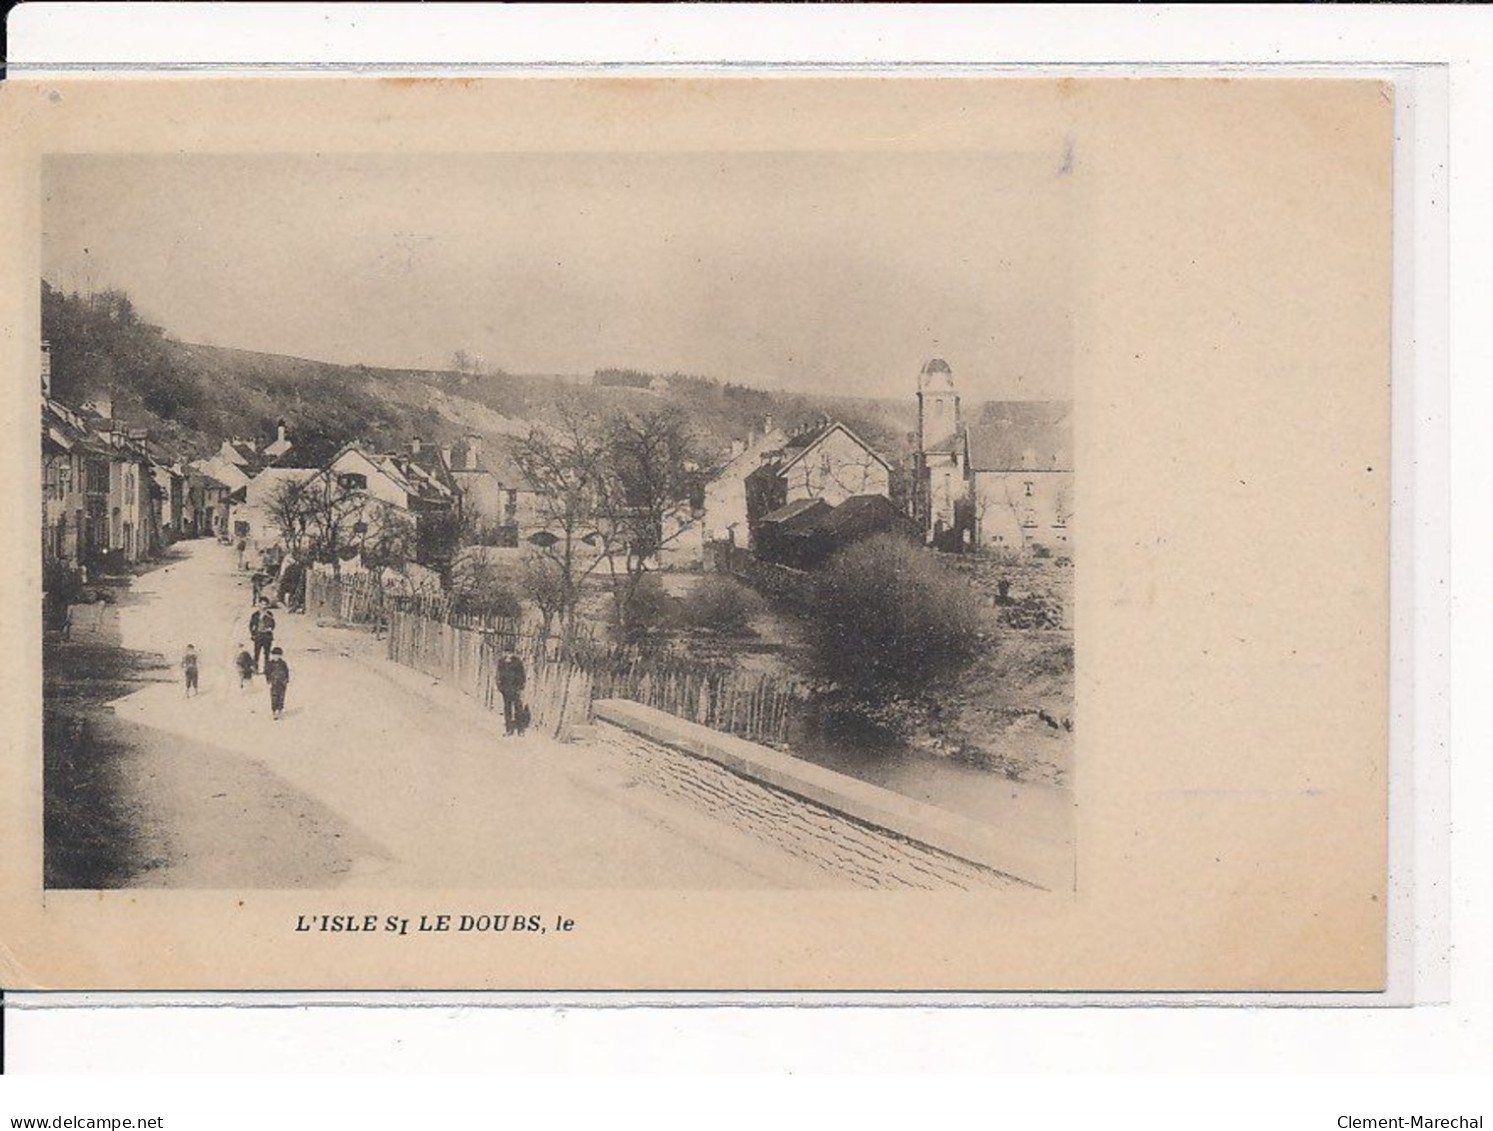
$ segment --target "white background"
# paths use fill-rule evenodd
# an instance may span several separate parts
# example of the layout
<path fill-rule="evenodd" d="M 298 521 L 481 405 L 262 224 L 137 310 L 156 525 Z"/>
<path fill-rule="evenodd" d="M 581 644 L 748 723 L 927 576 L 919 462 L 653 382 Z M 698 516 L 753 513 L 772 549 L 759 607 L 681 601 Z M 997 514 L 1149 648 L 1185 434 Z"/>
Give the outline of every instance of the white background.
<path fill-rule="evenodd" d="M 88 1080 L 10 1079 L 0 1083 L 0 1127 L 13 1115 L 166 1115 L 165 1127 L 427 1126 L 448 1122 L 632 1122 L 734 1126 L 750 1117 L 843 1120 L 864 1114 L 917 1126 L 954 1115 L 988 1124 L 1026 1118 L 1070 1126 L 1148 1119 L 1172 1125 L 1335 1127 L 1338 1116 L 1491 1114 L 1486 1073 L 1493 1051 L 1489 898 L 1489 693 L 1488 510 L 1490 255 L 1493 251 L 1493 14 L 1482 8 L 1267 8 L 972 9 L 925 6 L 763 8 L 215 6 L 30 5 L 11 11 L 11 65 L 95 62 L 640 62 L 663 65 L 734 61 L 907 62 L 1446 63 L 1450 95 L 1450 279 L 1421 201 L 1413 385 L 1398 395 L 1396 486 L 1405 536 L 1396 561 L 1415 593 L 1415 668 L 1396 670 L 1417 705 L 1417 1006 L 1413 1008 L 647 1008 L 180 1008 L 8 1009 L 6 1062 L 11 1071 L 87 1072 Z M 685 1081 L 435 1083 L 394 1074 L 446 1072 L 773 1073 L 777 1082 Z M 348 1085 L 317 1076 L 290 1083 L 155 1078 L 158 1073 L 371 1073 L 385 1078 Z M 890 1080 L 899 1072 L 1009 1074 L 998 1081 Z M 1442 750 L 1448 682 L 1457 705 L 1449 768 Z M 801 1079 L 821 1073 L 871 1074 L 847 1085 Z M 1433 306 L 1449 285 L 1451 336 Z M 1108 1074 L 1091 1080 L 1053 1079 L 1057 1073 Z"/>

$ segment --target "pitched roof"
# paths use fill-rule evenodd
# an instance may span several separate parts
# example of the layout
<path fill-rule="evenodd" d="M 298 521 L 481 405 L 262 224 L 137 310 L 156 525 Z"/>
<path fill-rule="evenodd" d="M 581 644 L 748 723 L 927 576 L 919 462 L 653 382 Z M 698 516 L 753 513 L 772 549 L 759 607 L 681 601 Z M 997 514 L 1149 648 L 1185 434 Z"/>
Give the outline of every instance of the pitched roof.
<path fill-rule="evenodd" d="M 890 470 L 889 462 L 844 424 L 836 421 L 827 421 L 819 425 L 792 435 L 779 453 L 770 454 L 758 469 L 749 475 L 749 479 L 766 475 L 781 476 L 809 454 L 821 443 L 835 432 L 841 432 L 878 462 Z"/>
<path fill-rule="evenodd" d="M 1073 467 L 1072 452 L 1071 403 L 1064 401 L 996 402 L 987 406 L 982 423 L 966 428 L 970 469 L 974 471 L 1071 471 Z"/>
<path fill-rule="evenodd" d="M 777 524 L 786 531 L 815 523 L 821 515 L 828 514 L 833 508 L 821 498 L 795 500 L 765 515 L 759 522 Z"/>
<path fill-rule="evenodd" d="M 836 537 L 853 536 L 890 528 L 900 523 L 911 525 L 912 521 L 882 494 L 863 494 L 849 497 L 831 512 L 818 519 L 816 525 L 819 530 Z"/>
<path fill-rule="evenodd" d="M 530 482 L 521 465 L 510 449 L 505 446 L 495 446 L 491 449 L 483 448 L 482 453 L 482 466 L 475 468 L 453 468 L 451 472 L 452 478 L 458 485 L 465 479 L 489 475 L 504 489 L 537 490 Z"/>

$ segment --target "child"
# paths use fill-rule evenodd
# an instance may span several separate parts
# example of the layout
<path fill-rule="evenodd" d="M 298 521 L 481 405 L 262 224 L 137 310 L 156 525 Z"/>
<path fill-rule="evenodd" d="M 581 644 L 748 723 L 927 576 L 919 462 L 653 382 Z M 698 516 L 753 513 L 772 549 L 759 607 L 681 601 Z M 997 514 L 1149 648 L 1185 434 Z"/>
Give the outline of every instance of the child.
<path fill-rule="evenodd" d="M 290 670 L 283 657 L 283 649 L 275 647 L 265 665 L 265 674 L 270 690 L 272 713 L 272 719 L 279 720 L 283 714 L 286 689 L 290 679 Z"/>
<path fill-rule="evenodd" d="M 255 667 L 254 660 L 246 645 L 241 642 L 240 649 L 235 659 L 240 681 L 240 688 L 243 689 L 253 678 Z"/>
<path fill-rule="evenodd" d="M 185 677 L 185 693 L 188 698 L 196 695 L 198 690 L 198 657 L 193 644 L 188 643 L 181 664 Z"/>

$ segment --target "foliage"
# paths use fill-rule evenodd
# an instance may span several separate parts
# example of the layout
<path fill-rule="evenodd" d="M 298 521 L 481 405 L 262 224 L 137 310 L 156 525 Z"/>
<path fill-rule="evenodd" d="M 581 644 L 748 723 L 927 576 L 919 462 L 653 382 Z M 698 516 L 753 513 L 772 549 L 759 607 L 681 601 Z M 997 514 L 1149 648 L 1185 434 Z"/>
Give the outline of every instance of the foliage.
<path fill-rule="evenodd" d="M 541 615 L 544 635 L 549 634 L 557 617 L 564 611 L 568 588 L 557 566 L 551 559 L 539 554 L 531 554 L 525 558 L 521 567 L 518 582 L 519 589 L 523 596 L 533 603 Z"/>
<path fill-rule="evenodd" d="M 468 552 L 459 556 L 452 565 L 450 594 L 459 612 L 506 618 L 518 618 L 522 611 L 519 591 L 520 586 L 511 569 L 491 560 L 481 553 Z"/>
<path fill-rule="evenodd" d="M 967 582 L 948 570 L 931 551 L 882 534 L 854 545 L 831 560 L 817 579 L 811 615 L 812 657 L 820 675 L 859 695 L 926 687 L 931 680 L 963 665 L 977 652 L 981 610 L 979 600 Z"/>
<path fill-rule="evenodd" d="M 630 585 L 630 595 L 626 604 L 620 602 L 614 603 L 612 628 L 616 639 L 623 644 L 642 644 L 655 637 L 667 627 L 671 620 L 671 601 L 658 577 L 651 573 L 626 582 Z"/>
<path fill-rule="evenodd" d="M 49 604 L 43 611 L 51 627 L 60 627 L 64 621 L 68 606 L 82 602 L 84 590 L 79 572 L 63 561 L 47 561 L 43 569 L 43 585 Z"/>
<path fill-rule="evenodd" d="M 762 608 L 763 602 L 756 593 L 731 577 L 720 573 L 706 574 L 684 602 L 682 612 L 683 620 L 693 628 L 729 636 L 740 636 L 750 633 L 752 619 Z"/>

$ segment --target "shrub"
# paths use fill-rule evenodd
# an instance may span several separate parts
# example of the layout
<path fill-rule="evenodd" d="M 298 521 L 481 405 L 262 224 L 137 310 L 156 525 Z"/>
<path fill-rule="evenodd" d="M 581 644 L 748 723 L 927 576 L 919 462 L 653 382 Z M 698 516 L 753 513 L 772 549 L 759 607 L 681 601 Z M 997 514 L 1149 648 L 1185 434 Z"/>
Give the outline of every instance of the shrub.
<path fill-rule="evenodd" d="M 511 571 L 499 564 L 486 560 L 480 554 L 468 554 L 459 559 L 452 569 L 451 590 L 457 610 L 466 613 L 512 619 L 519 618 L 522 610 L 517 584 L 511 575 Z"/>
<path fill-rule="evenodd" d="M 660 580 L 652 574 L 644 574 L 636 578 L 630 595 L 626 602 L 626 623 L 620 623 L 621 603 L 613 603 L 612 626 L 617 638 L 627 644 L 640 643 L 654 636 L 668 625 L 670 618 L 670 600 Z"/>
<path fill-rule="evenodd" d="M 977 650 L 981 608 L 969 584 L 940 563 L 933 552 L 890 536 L 876 536 L 847 549 L 830 561 L 817 581 L 812 611 L 811 640 L 814 661 L 819 673 L 855 693 L 921 689 L 932 678 L 967 663 Z"/>
<path fill-rule="evenodd" d="M 728 576 L 717 573 L 706 575 L 685 600 L 682 619 L 691 627 L 725 635 L 744 635 L 750 632 L 750 621 L 763 605 L 761 599 L 755 592 Z"/>

